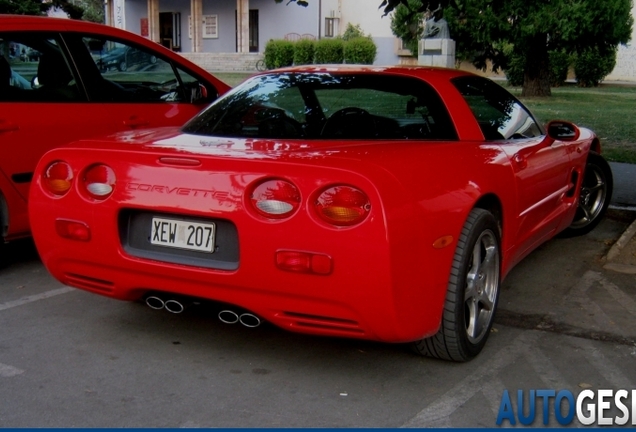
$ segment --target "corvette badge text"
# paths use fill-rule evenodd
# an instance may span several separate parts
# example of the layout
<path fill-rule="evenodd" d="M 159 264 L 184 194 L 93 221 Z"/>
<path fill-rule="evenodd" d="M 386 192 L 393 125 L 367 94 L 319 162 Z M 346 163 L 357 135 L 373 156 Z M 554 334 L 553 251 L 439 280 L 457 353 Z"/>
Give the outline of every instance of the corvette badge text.
<path fill-rule="evenodd" d="M 603 389 L 594 390 L 582 390 L 576 398 L 571 391 L 567 390 L 558 391 L 546 389 L 540 390 L 517 390 L 516 406 L 513 406 L 509 391 L 504 389 L 497 417 L 496 424 L 501 425 L 507 421 L 511 425 L 516 425 L 517 421 L 522 425 L 532 425 L 535 420 L 538 405 L 542 406 L 543 424 L 548 426 L 551 416 L 561 425 L 570 425 L 575 417 L 584 426 L 592 425 L 605 426 L 617 425 L 621 426 L 627 424 L 636 425 L 636 391 Z"/>
<path fill-rule="evenodd" d="M 210 197 L 219 200 L 227 199 L 229 195 L 228 192 L 211 190 L 189 188 L 165 186 L 165 185 L 140 184 L 136 183 L 128 183 L 125 189 L 133 191 L 152 192 L 170 195 L 190 196 L 203 198 Z"/>

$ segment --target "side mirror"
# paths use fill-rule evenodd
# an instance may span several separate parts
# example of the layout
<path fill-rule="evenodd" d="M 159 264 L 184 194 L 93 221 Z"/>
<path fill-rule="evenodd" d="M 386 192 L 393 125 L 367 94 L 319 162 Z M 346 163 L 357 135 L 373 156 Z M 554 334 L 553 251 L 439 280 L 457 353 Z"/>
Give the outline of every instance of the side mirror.
<path fill-rule="evenodd" d="M 577 126 L 572 123 L 565 121 L 550 121 L 547 126 L 547 131 L 548 137 L 556 141 L 563 141 L 567 142 L 576 141 L 580 135 L 580 131 Z"/>
<path fill-rule="evenodd" d="M 190 83 L 184 84 L 185 89 L 187 93 L 189 103 L 196 104 L 206 103 L 210 101 L 208 101 L 208 92 L 207 88 L 203 85 L 197 82 Z"/>

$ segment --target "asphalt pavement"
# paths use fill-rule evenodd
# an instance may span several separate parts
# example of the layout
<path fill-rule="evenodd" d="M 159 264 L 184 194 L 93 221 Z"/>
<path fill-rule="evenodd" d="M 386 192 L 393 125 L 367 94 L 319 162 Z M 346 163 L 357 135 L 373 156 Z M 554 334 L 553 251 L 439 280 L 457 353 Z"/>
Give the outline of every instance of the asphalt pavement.
<path fill-rule="evenodd" d="M 636 215 L 636 165 L 632 164 L 611 162 L 610 166 L 613 172 L 614 184 L 613 196 L 611 202 L 611 209 L 620 211 L 624 211 Z M 614 244 L 605 257 L 606 262 L 603 268 L 607 270 L 614 271 L 627 274 L 636 275 L 636 221 L 628 227 Z"/>
<path fill-rule="evenodd" d="M 521 262 L 504 282 L 497 318 L 499 324 L 520 328 L 534 329 L 579 337 L 587 339 L 607 341 L 636 347 L 636 260 L 636 164 L 610 163 L 614 180 L 614 188 L 610 208 L 604 220 L 587 235 L 547 242 Z"/>
<path fill-rule="evenodd" d="M 636 211 L 636 164 L 610 162 L 609 164 L 612 170 L 614 181 L 614 189 L 611 203 L 612 207 L 627 210 Z"/>

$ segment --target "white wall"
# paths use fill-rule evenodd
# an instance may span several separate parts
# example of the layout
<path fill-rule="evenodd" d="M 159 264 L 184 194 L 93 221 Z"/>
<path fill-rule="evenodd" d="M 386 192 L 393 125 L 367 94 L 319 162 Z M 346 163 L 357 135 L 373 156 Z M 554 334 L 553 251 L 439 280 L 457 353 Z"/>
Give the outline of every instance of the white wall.
<path fill-rule="evenodd" d="M 322 0 L 322 23 L 323 29 L 322 34 L 324 35 L 324 18 L 331 16 L 332 11 L 340 18 L 338 24 L 338 34 L 342 35 L 346 29 L 348 23 L 354 25 L 359 25 L 365 34 L 370 35 L 378 48 L 376 58 L 374 64 L 379 65 L 392 65 L 400 63 L 396 51 L 397 45 L 395 36 L 391 33 L 391 15 L 383 16 L 383 11 L 378 8 L 381 2 L 377 0 Z"/>
<path fill-rule="evenodd" d="M 627 46 L 619 46 L 617 57 L 617 63 L 613 72 L 605 80 L 622 81 L 629 81 L 636 82 L 636 26 L 634 26 L 631 40 Z M 632 17 L 636 18 L 636 4 L 634 4 L 632 11 Z"/>

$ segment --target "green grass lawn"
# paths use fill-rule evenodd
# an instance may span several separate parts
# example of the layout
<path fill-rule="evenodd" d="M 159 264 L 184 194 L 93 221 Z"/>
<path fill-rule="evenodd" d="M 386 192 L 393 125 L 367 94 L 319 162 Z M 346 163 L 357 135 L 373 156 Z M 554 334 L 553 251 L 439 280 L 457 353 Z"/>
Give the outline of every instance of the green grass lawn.
<path fill-rule="evenodd" d="M 591 129 L 600 137 L 604 156 L 610 161 L 636 163 L 636 86 L 611 84 L 604 84 L 595 88 L 580 88 L 572 84 L 568 84 L 562 87 L 552 89 L 552 96 L 544 98 L 520 98 L 521 88 L 508 88 L 511 92 L 521 99 L 524 104 L 529 107 L 542 123 L 546 123 L 551 120 L 568 120 L 580 126 Z M 217 77 L 233 87 L 237 85 L 252 74 L 248 73 L 214 73 Z"/>
<path fill-rule="evenodd" d="M 255 73 L 241 72 L 214 72 L 213 75 L 230 86 L 234 87 L 239 84 L 247 78 L 253 75 Z"/>
<path fill-rule="evenodd" d="M 589 128 L 596 132 L 601 140 L 604 156 L 610 161 L 636 163 L 636 86 L 604 84 L 596 88 L 581 88 L 571 85 L 552 89 L 552 96 L 544 98 L 520 98 L 533 112 L 542 123 L 551 120 L 568 120 L 580 126 Z M 518 97 L 521 89 L 512 89 Z"/>

